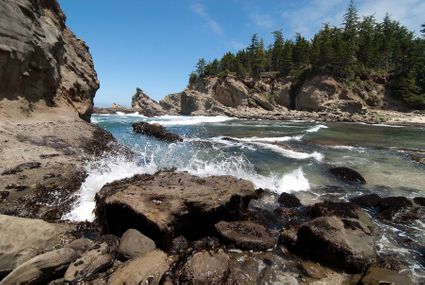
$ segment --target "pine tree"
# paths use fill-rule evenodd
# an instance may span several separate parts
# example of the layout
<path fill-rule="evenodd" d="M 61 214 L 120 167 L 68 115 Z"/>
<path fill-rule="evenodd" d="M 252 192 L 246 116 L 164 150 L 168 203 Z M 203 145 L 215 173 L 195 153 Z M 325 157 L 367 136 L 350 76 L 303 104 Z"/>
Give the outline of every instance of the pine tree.
<path fill-rule="evenodd" d="M 425 23 L 421 25 L 421 29 L 422 27 L 421 32 L 423 37 L 425 37 Z"/>
<path fill-rule="evenodd" d="M 196 73 L 198 77 L 204 77 L 206 74 L 206 68 L 207 64 L 204 58 L 200 58 L 202 59 L 199 59 L 197 64 L 196 65 Z"/>

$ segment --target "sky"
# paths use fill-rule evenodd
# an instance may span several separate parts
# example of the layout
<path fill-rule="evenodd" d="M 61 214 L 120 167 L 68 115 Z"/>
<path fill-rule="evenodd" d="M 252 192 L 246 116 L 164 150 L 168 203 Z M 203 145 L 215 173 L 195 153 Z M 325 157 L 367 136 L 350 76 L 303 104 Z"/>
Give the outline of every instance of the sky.
<path fill-rule="evenodd" d="M 272 31 L 282 30 L 286 38 L 292 38 L 297 31 L 310 39 L 325 22 L 339 27 L 350 0 L 169 0 L 58 0 L 67 17 L 67 24 L 76 35 L 84 40 L 90 48 L 101 85 L 95 97 L 95 105 L 107 107 L 114 103 L 131 106 L 131 98 L 139 87 L 155 100 L 159 100 L 169 94 L 182 91 L 187 85 L 189 75 L 194 69 L 199 58 L 210 60 L 218 58 L 228 51 L 235 52 L 247 46 L 254 32 L 261 36 L 267 45 L 272 42 Z M 425 20 L 425 0 L 356 0 L 355 4 L 361 16 L 374 15 L 380 21 L 388 11 L 392 18 L 399 21 L 413 31 L 419 34 L 420 26 Z"/>

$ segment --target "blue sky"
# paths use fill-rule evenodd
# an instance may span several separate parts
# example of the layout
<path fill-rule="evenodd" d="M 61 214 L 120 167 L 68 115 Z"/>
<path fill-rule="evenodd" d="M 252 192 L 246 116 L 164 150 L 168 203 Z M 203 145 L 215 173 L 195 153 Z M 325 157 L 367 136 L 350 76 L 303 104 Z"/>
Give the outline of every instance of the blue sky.
<path fill-rule="evenodd" d="M 325 23 L 339 25 L 350 0 L 202 0 L 124 0 L 120 1 L 102 0 L 58 0 L 67 17 L 67 23 L 74 32 L 87 43 L 93 56 L 96 70 L 102 86 L 95 96 L 95 105 L 109 105 L 114 102 L 129 106 L 131 102 L 131 97 L 138 86 L 154 99 L 159 100 L 168 94 L 182 91 L 187 86 L 188 76 L 199 58 L 203 57 L 209 60 L 220 57 L 227 51 L 237 51 L 248 44 L 253 33 L 258 33 L 268 45 L 272 40 L 272 31 L 281 29 L 286 37 L 292 38 L 296 31 L 309 38 Z M 380 21 L 387 11 L 395 18 L 412 30 L 418 31 L 421 23 L 425 22 L 425 0 L 356 0 L 356 5 L 361 15 L 375 15 Z"/>

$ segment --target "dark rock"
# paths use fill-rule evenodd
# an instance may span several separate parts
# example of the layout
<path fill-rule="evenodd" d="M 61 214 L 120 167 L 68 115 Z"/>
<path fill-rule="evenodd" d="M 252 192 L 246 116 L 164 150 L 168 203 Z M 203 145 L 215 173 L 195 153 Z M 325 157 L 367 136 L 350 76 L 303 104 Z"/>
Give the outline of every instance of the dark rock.
<path fill-rule="evenodd" d="M 366 184 L 366 181 L 362 175 L 356 171 L 347 167 L 333 167 L 335 168 L 330 168 L 330 173 L 342 180 L 346 181 L 347 182 L 354 182 L 362 184 Z"/>
<path fill-rule="evenodd" d="M 350 273 L 361 273 L 371 264 L 375 261 L 376 257 L 375 248 L 375 240 L 370 229 L 357 219 L 340 219 L 334 216 L 330 217 L 320 217 L 304 224 L 298 229 L 296 245 L 298 251 L 305 257 L 333 267 L 342 269 Z"/>
<path fill-rule="evenodd" d="M 105 185 L 96 196 L 96 213 L 99 221 L 104 228 L 114 233 L 120 234 L 130 228 L 139 229 L 161 246 L 166 246 L 175 236 L 184 235 L 189 238 L 198 238 L 205 235 L 213 230 L 214 224 L 225 217 L 229 219 L 239 217 L 251 199 L 257 197 L 254 187 L 251 182 L 228 176 L 214 176 L 202 178 L 190 175 L 186 172 L 160 172 L 153 175 L 137 175 L 133 177 Z"/>
<path fill-rule="evenodd" d="M 192 243 L 192 247 L 197 251 L 208 250 L 215 250 L 221 246 L 220 241 L 217 239 L 219 238 L 207 236 L 195 241 Z"/>
<path fill-rule="evenodd" d="M 396 214 L 408 208 L 412 207 L 412 202 L 408 199 L 404 197 L 388 197 L 380 200 L 379 205 L 379 207 L 381 211 L 379 214 L 382 218 L 390 220 L 394 218 Z"/>
<path fill-rule="evenodd" d="M 220 284 L 224 282 L 229 271 L 229 263 L 230 259 L 228 255 L 221 250 L 216 253 L 205 251 L 195 253 L 186 263 L 183 268 L 180 277 L 180 281 L 183 283 L 188 282 L 192 282 L 195 284 Z"/>
<path fill-rule="evenodd" d="M 187 239 L 183 236 L 179 236 L 179 237 L 174 238 L 171 243 L 170 249 L 169 250 L 170 254 L 175 255 L 179 255 L 184 253 L 189 247 L 189 243 Z"/>
<path fill-rule="evenodd" d="M 131 260 L 127 262 L 121 267 L 116 270 L 109 278 L 109 284 L 159 284 L 161 279 L 164 274 L 170 268 L 171 261 L 164 252 L 158 250 L 150 252 L 145 255 Z"/>
<path fill-rule="evenodd" d="M 41 163 L 37 162 L 26 162 L 28 163 L 24 163 L 20 164 L 13 168 L 3 171 L 1 175 L 10 175 L 22 172 L 25 170 L 31 169 L 35 169 L 40 167 L 41 165 Z"/>
<path fill-rule="evenodd" d="M 358 212 L 360 209 L 358 206 L 352 203 L 340 202 L 326 202 L 320 203 L 315 204 L 308 209 L 307 213 L 313 218 L 325 216 L 332 216 L 332 215 L 343 218 L 352 218 L 359 219 Z"/>
<path fill-rule="evenodd" d="M 156 246 L 154 241 L 142 234 L 138 231 L 134 229 L 129 229 L 122 235 L 118 249 L 119 254 L 126 259 L 130 259 L 141 256 L 156 249 Z"/>
<path fill-rule="evenodd" d="M 415 197 L 413 200 L 415 203 L 421 206 L 425 206 L 425 197 Z"/>
<path fill-rule="evenodd" d="M 83 281 L 92 276 L 98 272 L 108 268 L 112 265 L 115 258 L 115 251 L 118 245 L 118 238 L 111 236 L 106 236 L 101 238 L 95 246 L 87 252 L 83 253 L 80 257 L 70 264 L 65 273 L 64 277 L 65 281 L 71 284 L 75 284 Z"/>
<path fill-rule="evenodd" d="M 287 193 L 283 193 L 279 196 L 278 201 L 283 207 L 290 208 L 294 208 L 302 206 L 301 202 L 300 201 L 295 195 Z"/>
<path fill-rule="evenodd" d="M 70 263 L 74 261 L 78 257 L 78 253 L 74 250 L 70 248 L 62 248 L 39 255 L 27 261 L 16 268 L 1 281 L 0 284 L 4 285 L 7 284 L 44 284 L 61 276 L 64 272 Z"/>
<path fill-rule="evenodd" d="M 233 243 L 238 247 L 244 249 L 251 250 L 250 249 L 258 251 L 270 249 L 274 246 L 276 242 L 265 229 L 264 227 L 258 224 L 248 221 L 241 221 L 229 222 L 221 221 L 215 225 L 218 232 L 227 240 Z"/>
<path fill-rule="evenodd" d="M 8 197 L 10 193 L 8 192 L 10 191 L 0 191 L 0 202 Z"/>
<path fill-rule="evenodd" d="M 162 126 L 158 124 L 152 124 L 144 122 L 141 122 L 137 123 L 133 123 L 133 131 L 137 133 L 152 136 L 158 139 L 169 142 L 180 142 L 184 140 L 179 136 L 175 134 L 168 132 L 165 127 Z"/>
<path fill-rule="evenodd" d="M 374 208 L 378 207 L 381 200 L 381 198 L 376 194 L 368 194 L 354 198 L 350 200 L 351 202 L 364 208 Z"/>
<path fill-rule="evenodd" d="M 360 284 L 364 285 L 393 284 L 399 284 L 406 285 L 415 284 L 407 275 L 403 274 L 383 268 L 380 268 L 375 266 L 371 266 L 367 271 L 360 281 Z"/>

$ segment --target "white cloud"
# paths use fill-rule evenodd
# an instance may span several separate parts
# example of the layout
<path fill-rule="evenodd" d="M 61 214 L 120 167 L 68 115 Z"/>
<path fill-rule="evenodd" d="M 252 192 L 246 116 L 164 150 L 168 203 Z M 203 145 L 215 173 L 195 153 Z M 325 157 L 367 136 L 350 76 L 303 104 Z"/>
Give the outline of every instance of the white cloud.
<path fill-rule="evenodd" d="M 219 23 L 217 22 L 213 19 L 210 16 L 206 11 L 204 6 L 200 3 L 194 3 L 191 7 L 192 11 L 193 11 L 197 14 L 206 22 L 209 27 L 215 34 L 219 35 L 223 35 L 223 30 Z"/>
<path fill-rule="evenodd" d="M 418 34 L 420 27 L 425 21 L 425 1 L 421 0 L 376 0 L 372 1 L 366 0 L 362 0 L 357 3 L 360 15 L 366 16 L 374 14 L 377 20 L 380 21 L 383 19 L 386 13 L 389 13 L 392 19 L 399 21 L 402 24 L 406 26 L 409 30 L 414 31 Z"/>
<path fill-rule="evenodd" d="M 269 29 L 273 27 L 274 26 L 274 22 L 272 18 L 269 14 L 259 14 L 255 13 L 250 15 L 251 20 L 253 21 L 256 26 L 263 28 L 267 28 Z"/>

